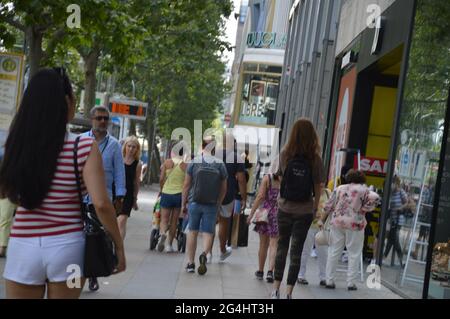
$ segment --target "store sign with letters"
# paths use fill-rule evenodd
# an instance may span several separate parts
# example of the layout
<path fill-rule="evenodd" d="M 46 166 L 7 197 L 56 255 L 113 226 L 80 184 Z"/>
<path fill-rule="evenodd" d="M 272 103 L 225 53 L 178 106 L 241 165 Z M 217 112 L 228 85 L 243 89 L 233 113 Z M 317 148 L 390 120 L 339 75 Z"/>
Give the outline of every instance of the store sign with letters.
<path fill-rule="evenodd" d="M 381 176 L 383 177 L 386 176 L 388 168 L 388 160 L 366 157 L 361 157 L 361 170 L 368 175 L 372 175 Z M 354 167 L 358 167 L 358 160 L 357 156 L 355 156 L 354 163 Z"/>
<path fill-rule="evenodd" d="M 258 48 L 281 49 L 285 49 L 287 42 L 287 34 L 280 34 L 272 32 L 252 32 L 247 35 L 247 46 L 250 48 Z"/>

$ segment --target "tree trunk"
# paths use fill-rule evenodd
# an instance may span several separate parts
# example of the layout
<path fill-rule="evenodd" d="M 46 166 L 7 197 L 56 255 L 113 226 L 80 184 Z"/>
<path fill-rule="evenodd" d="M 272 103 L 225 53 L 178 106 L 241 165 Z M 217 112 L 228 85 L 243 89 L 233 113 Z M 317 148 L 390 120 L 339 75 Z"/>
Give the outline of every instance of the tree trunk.
<path fill-rule="evenodd" d="M 100 53 L 100 48 L 96 47 L 87 54 L 88 55 L 83 56 L 84 64 L 85 88 L 84 101 L 84 117 L 88 119 L 90 110 L 94 107 L 95 103 L 96 91 L 96 71 L 98 64 Z"/>
<path fill-rule="evenodd" d="M 42 43 L 43 39 L 43 33 L 35 30 L 32 26 L 28 26 L 26 30 L 26 35 L 29 48 L 28 55 L 29 60 L 30 74 L 29 78 L 31 79 L 38 71 L 40 67 L 41 61 L 43 57 Z"/>

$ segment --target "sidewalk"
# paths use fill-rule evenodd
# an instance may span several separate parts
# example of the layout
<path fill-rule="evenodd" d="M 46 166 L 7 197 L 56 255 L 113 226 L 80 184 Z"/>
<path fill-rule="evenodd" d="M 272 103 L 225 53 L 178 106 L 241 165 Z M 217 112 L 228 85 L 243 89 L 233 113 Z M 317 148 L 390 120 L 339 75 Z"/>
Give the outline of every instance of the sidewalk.
<path fill-rule="evenodd" d="M 142 189 L 138 203 L 140 211 L 133 211 L 128 223 L 127 235 L 125 243 L 127 262 L 127 272 L 107 278 L 99 278 L 100 290 L 96 292 L 90 292 L 86 286 L 81 296 L 84 299 L 126 298 L 151 299 L 159 298 L 166 299 L 268 299 L 271 291 L 271 285 L 264 281 L 255 280 L 254 273 L 257 268 L 258 238 L 256 232 L 250 231 L 248 247 L 235 249 L 230 257 L 223 263 L 219 263 L 218 241 L 214 246 L 213 263 L 208 265 L 208 272 L 203 277 L 196 274 L 189 274 L 185 272 L 185 254 L 176 253 L 168 254 L 149 250 L 149 238 L 151 227 L 151 219 L 153 206 L 157 195 L 157 188 Z M 400 297 L 383 286 L 380 290 L 368 289 L 364 283 L 358 283 L 359 291 L 347 292 L 345 281 L 345 274 L 339 273 L 336 290 L 328 290 L 319 286 L 317 264 L 316 258 L 309 258 L 307 278 L 310 284 L 306 286 L 296 285 L 293 296 L 296 299 L 399 299 Z M 4 280 L 0 277 L 0 298 L 4 298 Z M 0 259 L 0 271 L 3 272 L 5 259 Z M 199 252 L 203 241 L 199 240 Z M 285 290 L 281 290 L 283 298 Z"/>

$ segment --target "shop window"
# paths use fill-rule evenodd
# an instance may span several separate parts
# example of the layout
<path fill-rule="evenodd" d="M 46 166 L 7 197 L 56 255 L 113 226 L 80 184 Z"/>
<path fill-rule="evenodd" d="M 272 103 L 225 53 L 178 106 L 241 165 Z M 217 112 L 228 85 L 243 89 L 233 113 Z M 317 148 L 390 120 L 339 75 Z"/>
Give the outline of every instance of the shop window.
<path fill-rule="evenodd" d="M 278 66 L 268 65 L 264 64 L 260 64 L 259 67 L 259 72 L 274 73 L 282 73 L 282 67 Z"/>
<path fill-rule="evenodd" d="M 257 64 L 245 63 L 244 66 L 244 72 L 257 72 L 258 70 L 258 66 Z"/>
<path fill-rule="evenodd" d="M 432 214 L 444 127 L 444 122 L 448 99 L 450 72 L 450 2 L 446 0 L 418 0 L 416 16 L 409 62 L 409 69 L 406 76 L 402 109 L 399 121 L 398 147 L 395 153 L 395 175 L 390 196 L 390 206 L 387 213 L 386 230 L 383 253 L 383 279 L 400 288 L 402 292 L 414 298 L 421 298 L 425 282 L 426 265 L 433 261 L 427 260 L 428 249 L 433 249 L 438 247 L 430 247 L 432 242 L 439 243 L 443 248 L 450 238 L 450 207 L 441 207 L 438 211 L 437 224 L 433 225 Z M 448 263 L 448 249 L 440 252 L 447 251 L 447 256 L 443 253 L 436 258 L 429 286 L 429 298 L 450 298 L 450 287 L 449 283 L 450 263 Z M 436 238 L 430 239 L 430 230 L 435 226 Z M 437 260 L 446 256 L 447 266 Z"/>
<path fill-rule="evenodd" d="M 275 125 L 275 118 L 279 89 L 280 77 L 269 76 L 256 74 L 245 74 L 243 78 L 241 107 L 239 117 L 239 124 L 248 124 L 266 126 L 271 126 Z"/>

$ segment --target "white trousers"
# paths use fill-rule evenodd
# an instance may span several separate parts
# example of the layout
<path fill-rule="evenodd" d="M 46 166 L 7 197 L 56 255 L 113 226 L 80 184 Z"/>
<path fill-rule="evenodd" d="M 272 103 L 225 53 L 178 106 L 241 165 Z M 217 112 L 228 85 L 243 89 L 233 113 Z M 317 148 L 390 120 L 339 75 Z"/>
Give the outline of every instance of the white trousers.
<path fill-rule="evenodd" d="M 328 284 L 331 284 L 335 282 L 335 274 L 339 259 L 341 257 L 344 247 L 347 247 L 348 257 L 347 286 L 354 285 L 358 277 L 361 257 L 364 244 L 364 230 L 360 231 L 356 231 L 343 229 L 337 227 L 331 226 L 330 239 L 330 244 L 328 253 L 328 257 L 326 269 L 326 279 Z"/>
<path fill-rule="evenodd" d="M 315 236 L 319 231 L 319 229 L 314 227 L 310 227 L 304 244 L 302 253 L 301 258 L 301 265 L 299 274 L 299 278 L 305 279 L 306 270 L 307 264 L 311 254 L 314 244 L 315 240 Z M 316 248 L 319 266 L 319 277 L 320 281 L 326 280 L 326 267 L 328 251 L 328 246 L 321 246 L 317 245 Z"/>

